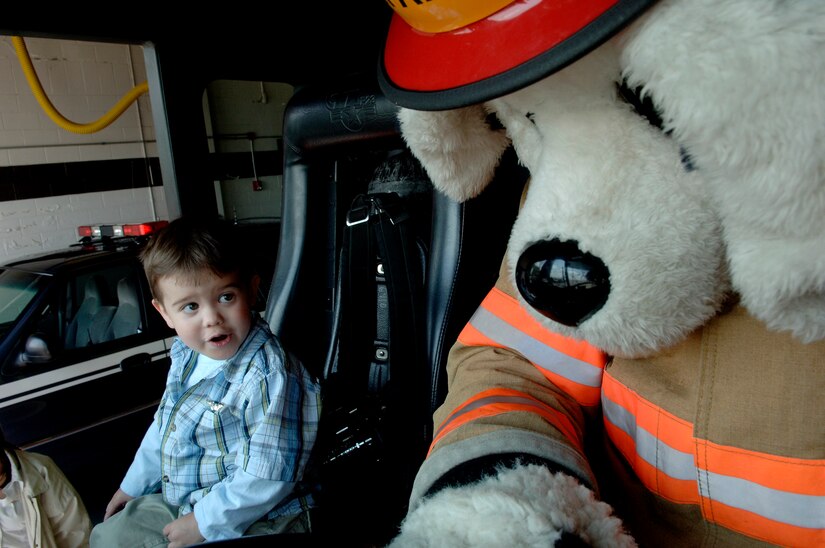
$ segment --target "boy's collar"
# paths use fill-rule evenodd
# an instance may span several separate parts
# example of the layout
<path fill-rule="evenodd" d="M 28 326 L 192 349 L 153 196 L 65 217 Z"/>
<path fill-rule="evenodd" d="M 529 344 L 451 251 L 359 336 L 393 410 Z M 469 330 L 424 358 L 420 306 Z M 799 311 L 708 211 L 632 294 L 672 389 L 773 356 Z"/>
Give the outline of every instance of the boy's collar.
<path fill-rule="evenodd" d="M 265 344 L 270 335 L 267 323 L 258 314 L 253 312 L 254 319 L 249 332 L 235 354 L 226 360 L 226 364 L 223 369 L 226 377 L 228 381 L 233 382 L 240 380 L 246 370 L 244 357 L 251 354 L 250 350 L 256 350 Z"/>

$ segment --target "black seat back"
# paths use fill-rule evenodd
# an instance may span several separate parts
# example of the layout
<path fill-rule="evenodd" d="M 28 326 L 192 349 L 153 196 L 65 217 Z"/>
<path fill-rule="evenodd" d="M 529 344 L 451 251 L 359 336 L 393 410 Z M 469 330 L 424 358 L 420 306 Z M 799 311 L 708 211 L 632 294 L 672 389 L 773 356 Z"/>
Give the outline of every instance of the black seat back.
<path fill-rule="evenodd" d="M 266 310 L 267 321 L 282 341 L 322 382 L 324 408 L 311 478 L 319 483 L 320 527 L 377 544 L 387 540 L 404 514 L 412 479 L 427 446 L 426 361 L 423 349 L 423 293 L 429 235 L 432 188 L 427 181 L 423 193 L 420 180 L 414 181 L 415 193 L 406 185 L 393 186 L 375 175 L 408 154 L 400 137 L 395 107 L 381 95 L 376 84 L 368 79 L 332 89 L 318 87 L 298 89 L 286 108 L 284 120 L 284 165 L 281 234 L 276 265 Z M 413 330 L 401 340 L 402 324 Z M 397 316 L 399 306 L 411 314 Z M 360 213 L 364 222 L 353 222 Z M 357 209 L 368 203 L 366 212 Z"/>
<path fill-rule="evenodd" d="M 435 192 L 400 138 L 396 107 L 383 97 L 371 77 L 345 87 L 300 89 L 290 100 L 284 118 L 284 163 L 282 224 L 278 255 L 265 316 L 286 347 L 322 380 L 325 407 L 315 462 L 324 527 L 366 542 L 382 544 L 392 536 L 404 514 L 413 479 L 432 436 L 432 413 L 446 394 L 445 364 L 450 346 L 496 278 L 525 177 L 511 154 L 504 157 L 497 179 L 480 197 L 460 205 Z M 389 340 L 389 368 L 381 369 L 380 353 Z M 364 215 L 364 207 L 387 210 L 387 215 Z M 372 233 L 372 249 L 363 250 L 364 235 Z M 371 232 L 354 221 L 370 219 Z M 380 249 L 382 239 L 394 247 Z M 377 263 L 365 267 L 374 255 Z"/>

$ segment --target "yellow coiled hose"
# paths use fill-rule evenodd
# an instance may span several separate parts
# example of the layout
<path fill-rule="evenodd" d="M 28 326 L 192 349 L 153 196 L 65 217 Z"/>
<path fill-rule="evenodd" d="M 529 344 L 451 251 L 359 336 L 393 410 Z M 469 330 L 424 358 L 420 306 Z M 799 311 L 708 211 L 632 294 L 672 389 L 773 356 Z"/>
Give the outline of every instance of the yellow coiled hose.
<path fill-rule="evenodd" d="M 80 124 L 67 119 L 58 112 L 45 93 L 35 71 L 25 43 L 21 37 L 14 36 L 12 41 L 22 68 L 31 89 L 45 113 L 60 127 L 71 132 L 81 134 L 89 134 L 97 132 L 105 128 L 113 122 L 142 94 L 148 92 L 148 84 L 145 82 L 137 85 L 119 100 L 108 112 L 95 122 Z"/>

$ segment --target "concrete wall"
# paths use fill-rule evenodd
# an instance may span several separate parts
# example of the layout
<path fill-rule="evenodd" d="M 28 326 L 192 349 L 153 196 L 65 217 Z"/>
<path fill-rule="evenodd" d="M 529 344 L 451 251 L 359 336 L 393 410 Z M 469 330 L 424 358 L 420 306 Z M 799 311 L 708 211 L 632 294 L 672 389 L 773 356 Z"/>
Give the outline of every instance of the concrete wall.
<path fill-rule="evenodd" d="M 208 84 L 204 98 L 204 110 L 206 118 L 211 151 L 236 158 L 236 162 L 244 171 L 227 172 L 215 180 L 215 184 L 220 213 L 227 218 L 254 219 L 267 219 L 280 218 L 282 182 L 282 171 L 281 158 L 283 116 L 286 105 L 293 93 L 292 86 L 281 83 L 219 80 Z M 253 165 L 260 185 L 253 187 Z"/>

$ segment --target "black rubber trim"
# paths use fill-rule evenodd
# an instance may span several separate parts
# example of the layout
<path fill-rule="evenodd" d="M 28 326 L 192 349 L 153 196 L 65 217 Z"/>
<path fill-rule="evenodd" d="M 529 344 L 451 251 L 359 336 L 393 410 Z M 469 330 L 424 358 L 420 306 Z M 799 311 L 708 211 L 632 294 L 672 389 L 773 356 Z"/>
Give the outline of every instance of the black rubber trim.
<path fill-rule="evenodd" d="M 568 469 L 556 463 L 534 455 L 523 453 L 501 453 L 482 456 L 459 464 L 434 482 L 424 495 L 424 497 L 429 497 L 446 488 L 459 487 L 477 482 L 485 478 L 496 474 L 500 468 L 512 468 L 532 464 L 543 466 L 554 473 L 560 472 L 575 478 L 588 487 L 590 483 Z"/>

